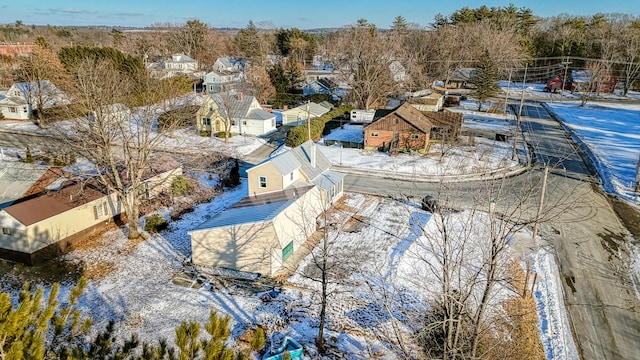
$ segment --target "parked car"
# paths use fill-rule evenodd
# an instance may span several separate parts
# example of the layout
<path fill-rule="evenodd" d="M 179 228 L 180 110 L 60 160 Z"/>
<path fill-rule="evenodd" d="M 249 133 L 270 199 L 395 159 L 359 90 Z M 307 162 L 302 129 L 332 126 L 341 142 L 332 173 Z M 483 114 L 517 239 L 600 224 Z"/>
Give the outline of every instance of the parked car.
<path fill-rule="evenodd" d="M 563 88 L 570 91 L 572 90 L 572 80 L 568 78 L 564 80 L 564 87 L 563 84 L 563 80 L 560 76 L 556 75 L 551 78 L 547 83 L 543 90 L 544 92 L 548 92 L 559 93 L 561 92 Z"/>

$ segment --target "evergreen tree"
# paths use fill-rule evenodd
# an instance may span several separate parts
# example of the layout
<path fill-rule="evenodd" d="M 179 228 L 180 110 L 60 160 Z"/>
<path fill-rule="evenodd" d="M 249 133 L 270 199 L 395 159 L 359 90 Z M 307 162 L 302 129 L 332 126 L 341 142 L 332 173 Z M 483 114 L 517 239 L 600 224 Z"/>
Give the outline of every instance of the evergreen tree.
<path fill-rule="evenodd" d="M 480 111 L 482 106 L 482 102 L 496 96 L 500 89 L 500 88 L 497 82 L 499 78 L 498 70 L 487 49 L 485 50 L 481 56 L 479 66 L 474 72 L 471 81 L 475 88 L 472 92 L 472 96 L 474 96 L 478 102 L 478 110 Z"/>
<path fill-rule="evenodd" d="M 393 31 L 402 33 L 408 30 L 408 25 L 405 18 L 402 16 L 396 16 L 391 26 L 391 28 Z"/>
<path fill-rule="evenodd" d="M 275 89 L 277 94 L 284 94 L 288 92 L 288 81 L 283 66 L 279 63 L 275 64 L 268 72 L 271 82 Z"/>

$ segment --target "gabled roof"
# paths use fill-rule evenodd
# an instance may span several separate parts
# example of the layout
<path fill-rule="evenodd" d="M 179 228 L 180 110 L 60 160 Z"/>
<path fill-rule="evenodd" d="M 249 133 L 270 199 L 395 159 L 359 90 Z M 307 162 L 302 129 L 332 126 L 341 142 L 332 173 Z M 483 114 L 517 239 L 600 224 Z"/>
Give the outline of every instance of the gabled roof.
<path fill-rule="evenodd" d="M 417 129 L 425 133 L 429 133 L 433 125 L 432 123 L 423 113 L 416 109 L 407 102 L 405 102 L 390 113 L 380 118 L 369 124 L 364 127 L 365 130 L 370 127 L 378 125 L 380 120 L 384 119 L 395 114 L 395 115 L 399 117 Z"/>
<path fill-rule="evenodd" d="M 178 53 L 176 54 L 172 54 L 171 56 L 171 60 L 169 61 L 174 62 L 188 63 L 197 62 L 194 59 L 184 54 Z"/>
<path fill-rule="evenodd" d="M 468 81 L 472 79 L 473 77 L 473 73 L 478 69 L 474 68 L 456 68 L 452 73 L 450 77 L 450 81 Z"/>
<path fill-rule="evenodd" d="M 297 159 L 291 151 L 287 151 L 264 162 L 271 162 L 283 176 L 290 173 L 295 170 L 301 167 L 301 165 Z"/>
<path fill-rule="evenodd" d="M 301 167 L 301 171 L 312 181 L 329 169 L 331 165 L 329 161 L 322 153 L 317 147 L 319 146 L 308 139 L 306 142 L 299 146 L 290 150 L 290 152 L 294 155 Z M 313 158 L 315 155 L 315 166 L 312 165 Z"/>
<path fill-rule="evenodd" d="M 229 208 L 203 223 L 194 228 L 191 232 L 222 227 L 251 223 L 265 222 L 272 220 L 278 215 L 285 210 L 299 198 L 313 188 L 313 186 L 306 186 L 265 194 L 249 196 L 236 203 Z"/>
<path fill-rule="evenodd" d="M 252 109 L 246 117 L 247 119 L 260 120 L 270 120 L 275 118 L 277 116 L 274 114 L 269 112 L 262 109 Z"/>
<path fill-rule="evenodd" d="M 324 172 L 328 171 L 331 165 L 329 161 L 313 142 L 309 140 L 299 146 L 289 150 L 271 158 L 265 160 L 251 168 L 247 170 L 249 171 L 266 163 L 272 163 L 283 177 L 298 168 L 308 177 L 311 182 Z M 315 151 L 315 167 L 312 164 Z"/>
<path fill-rule="evenodd" d="M 230 108 L 231 116 L 233 118 L 244 118 L 248 116 L 253 102 L 257 100 L 252 96 L 243 95 L 228 93 L 219 93 L 211 95 L 211 97 L 218 106 L 218 110 L 222 117 L 226 117 L 227 106 Z"/>

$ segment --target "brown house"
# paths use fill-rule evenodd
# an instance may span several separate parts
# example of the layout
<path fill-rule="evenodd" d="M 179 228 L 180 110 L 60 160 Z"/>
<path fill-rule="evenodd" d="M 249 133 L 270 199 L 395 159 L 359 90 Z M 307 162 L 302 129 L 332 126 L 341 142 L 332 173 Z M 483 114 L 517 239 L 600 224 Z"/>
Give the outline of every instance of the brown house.
<path fill-rule="evenodd" d="M 364 127 L 364 148 L 368 150 L 377 150 L 394 152 L 400 150 L 416 150 L 422 152 L 426 152 L 429 142 L 431 129 L 434 125 L 426 116 L 408 103 L 404 103 L 390 113 Z"/>
<path fill-rule="evenodd" d="M 441 140 L 450 141 L 457 140 L 461 134 L 461 130 L 463 119 L 463 114 L 447 111 L 441 112 L 423 112 L 423 115 L 429 119 L 433 125 L 431 131 L 431 140 Z"/>

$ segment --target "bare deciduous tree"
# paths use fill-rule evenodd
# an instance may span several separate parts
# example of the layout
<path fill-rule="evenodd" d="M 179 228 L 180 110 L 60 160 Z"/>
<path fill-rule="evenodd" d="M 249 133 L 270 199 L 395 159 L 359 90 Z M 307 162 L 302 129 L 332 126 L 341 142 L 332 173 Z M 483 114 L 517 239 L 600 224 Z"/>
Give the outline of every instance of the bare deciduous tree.
<path fill-rule="evenodd" d="M 141 198 L 144 196 L 144 174 L 149 168 L 153 153 L 161 146 L 169 132 L 156 132 L 157 116 L 177 107 L 177 97 L 182 94 L 175 86 L 175 82 L 156 80 L 143 71 L 134 74 L 118 71 L 111 62 L 86 59 L 73 69 L 74 85 L 68 90 L 73 102 L 86 109 L 84 115 L 52 129 L 64 142 L 80 156 L 85 158 L 93 164 L 96 177 L 109 192 L 117 194 L 127 219 L 130 240 L 139 237 L 138 223 Z M 128 114 L 117 113 L 114 109 L 114 104 L 123 103 L 132 107 L 132 112 Z"/>
<path fill-rule="evenodd" d="M 376 107 L 385 105 L 387 97 L 395 91 L 393 78 L 389 67 L 395 56 L 389 51 L 388 40 L 384 34 L 379 33 L 375 27 L 368 24 L 351 26 L 340 30 L 329 40 L 328 57 L 334 64 L 336 70 L 340 73 L 342 78 L 350 87 L 350 95 L 355 106 L 365 109 L 372 109 Z"/>
<path fill-rule="evenodd" d="M 19 67 L 16 75 L 19 80 L 25 82 L 24 95 L 31 110 L 37 110 L 38 125 L 43 129 L 46 125 L 46 121 L 44 113 L 44 108 L 67 103 L 67 101 L 62 93 L 57 89 L 65 87 L 68 80 L 67 74 L 57 55 L 47 48 L 36 46 L 31 54 L 20 59 Z"/>
<path fill-rule="evenodd" d="M 256 97 L 257 100 L 262 104 L 267 104 L 276 94 L 276 90 L 271 81 L 268 73 L 262 66 L 249 64 L 245 69 L 245 87 L 244 91 Z"/>

